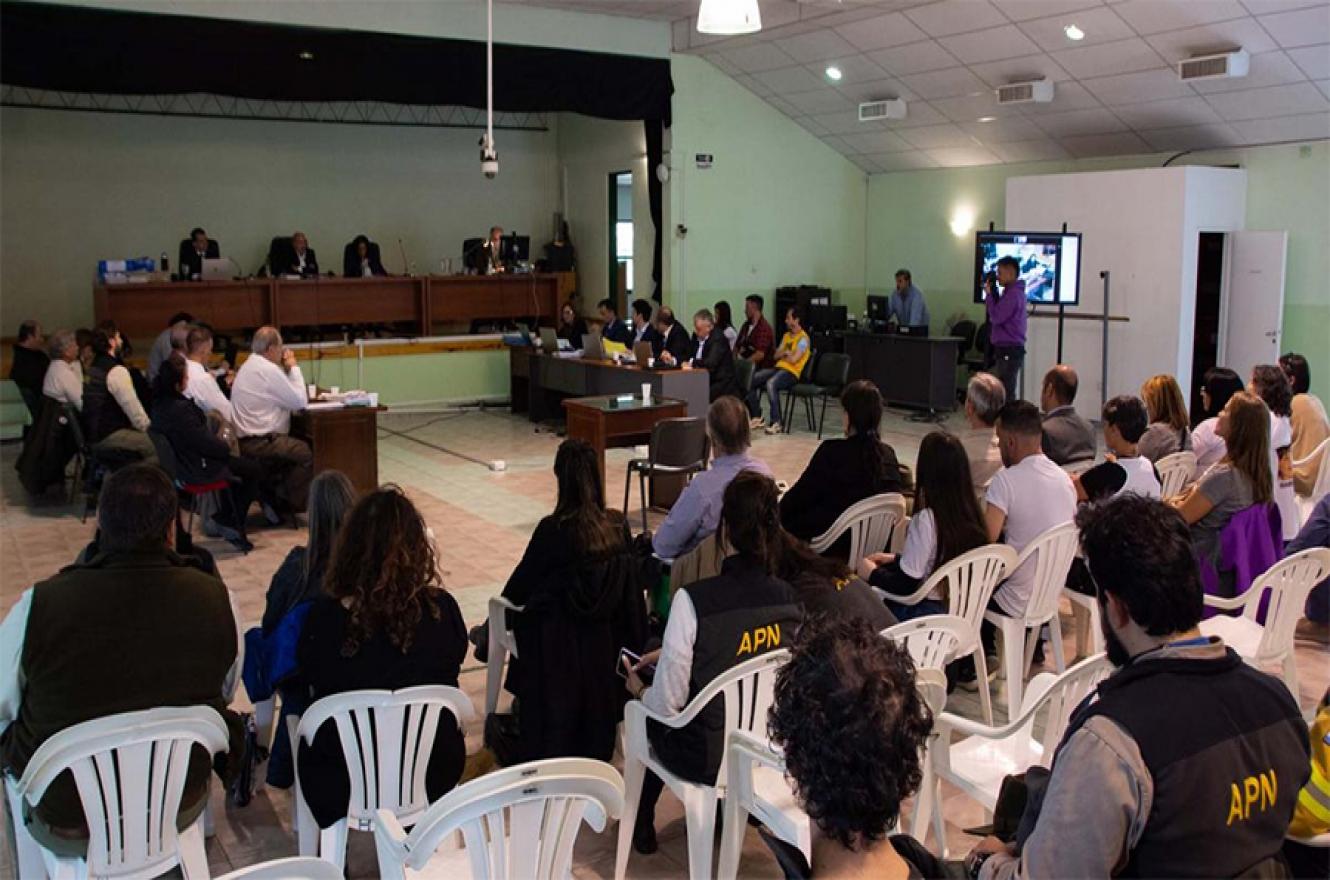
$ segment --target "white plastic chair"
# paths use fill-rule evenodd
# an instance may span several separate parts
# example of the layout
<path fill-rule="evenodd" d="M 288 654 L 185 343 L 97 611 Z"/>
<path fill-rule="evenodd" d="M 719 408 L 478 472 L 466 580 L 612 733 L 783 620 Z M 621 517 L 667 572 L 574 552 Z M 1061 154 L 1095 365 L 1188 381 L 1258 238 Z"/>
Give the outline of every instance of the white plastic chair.
<path fill-rule="evenodd" d="M 935 779 L 950 781 L 983 806 L 988 817 L 996 806 L 1001 783 L 1005 776 L 1022 772 L 1034 765 L 1048 767 L 1055 749 L 1064 734 L 1070 714 L 1087 694 L 1113 670 L 1103 654 L 1082 661 L 1059 675 L 1041 673 L 1032 679 L 1019 716 L 1002 727 L 994 727 L 944 712 L 935 720 L 937 739 L 932 751 Z M 947 856 L 939 793 L 933 791 L 933 812 L 942 858 Z M 1035 740 L 1035 715 L 1046 706 L 1048 710 L 1041 739 Z M 953 741 L 953 734 L 961 734 L 964 738 Z"/>
<path fill-rule="evenodd" d="M 4 779 L 16 840 L 18 872 L 21 878 L 153 878 L 178 865 L 186 880 L 207 880 L 209 872 L 205 848 L 203 814 L 185 830 L 177 831 L 177 819 L 192 747 L 198 744 L 213 755 L 228 749 L 228 730 L 220 715 L 211 707 L 163 708 L 112 715 L 72 726 L 47 739 L 31 757 L 20 780 Z M 85 858 L 58 856 L 42 848 L 23 825 L 23 803 L 34 809 L 56 778 L 66 771 L 72 773 L 90 834 Z"/>
<path fill-rule="evenodd" d="M 965 619 L 954 615 L 945 614 L 941 615 L 930 615 L 899 623 L 881 631 L 880 635 L 884 638 L 901 643 L 909 653 L 917 669 L 943 670 L 956 656 L 958 647 L 966 641 L 971 627 Z"/>
<path fill-rule="evenodd" d="M 1185 486 L 1193 480 L 1197 465 L 1195 453 L 1188 451 L 1180 451 L 1161 458 L 1154 464 L 1160 479 L 1162 499 L 1168 499 L 1180 494 Z"/>
<path fill-rule="evenodd" d="M 429 866 L 431 876 L 480 880 L 551 880 L 569 878 L 575 842 L 583 822 L 598 832 L 622 812 L 624 793 L 623 780 L 610 764 L 583 758 L 559 758 L 520 764 L 483 776 L 451 791 L 421 814 L 409 836 L 393 812 L 381 809 L 376 817 L 375 834 L 380 876 L 386 880 L 405 880 L 409 868 L 413 875 Z M 455 832 L 460 832 L 466 846 L 457 850 Z"/>
<path fill-rule="evenodd" d="M 725 720 L 722 736 L 734 730 L 765 732 L 776 672 L 789 658 L 788 650 L 778 649 L 739 664 L 712 680 L 677 716 L 665 717 L 652 712 L 639 701 L 631 701 L 625 706 L 624 775 L 626 790 L 624 811 L 620 821 L 614 880 L 624 880 L 645 774 L 649 769 L 683 802 L 687 831 L 690 879 L 701 880 L 711 877 L 716 803 L 725 786 L 727 762 L 722 758 L 715 785 L 703 785 L 682 779 L 667 769 L 654 755 L 647 736 L 647 722 L 652 719 L 674 730 L 686 726 L 715 698 L 723 696 Z"/>
<path fill-rule="evenodd" d="M 1302 614 L 1308 594 L 1316 584 L 1330 574 L 1330 548 L 1310 548 L 1283 559 L 1254 580 L 1251 586 L 1240 596 L 1229 598 L 1204 595 L 1205 604 L 1218 609 L 1231 610 L 1242 609 L 1241 617 L 1217 616 L 1201 622 L 1200 629 L 1205 636 L 1218 636 L 1253 666 L 1282 665 L 1282 677 L 1296 701 L 1300 700 L 1294 641 L 1296 624 Z M 1256 620 L 1262 597 L 1268 591 L 1270 596 L 1264 626 Z"/>
<path fill-rule="evenodd" d="M 456 687 L 433 685 L 396 690 L 364 690 L 341 693 L 318 700 L 300 717 L 292 747 L 295 776 L 296 829 L 301 856 L 319 856 L 343 869 L 348 830 L 372 831 L 376 812 L 387 809 L 405 824 L 412 824 L 429 807 L 425 779 L 439 723 L 460 724 L 475 717 L 470 699 Z M 346 816 L 327 829 L 318 829 L 301 790 L 299 767 L 299 742 L 311 742 L 324 722 L 334 723 L 339 736 L 349 777 L 351 794 Z"/>
<path fill-rule="evenodd" d="M 1034 557 L 1033 583 L 1024 616 L 1012 617 L 993 611 L 984 613 L 984 619 L 998 628 L 1002 641 L 1002 673 L 1006 681 L 1007 710 L 1009 719 L 1020 705 L 1024 678 L 1031 665 L 1039 633 L 1044 624 L 1049 624 L 1055 668 L 1061 673 L 1066 669 L 1058 614 L 1061 596 L 1078 546 L 1078 529 L 1072 521 L 1049 529 L 1032 540 L 1021 553 L 1011 571 L 1018 570 L 1029 558 Z"/>
<path fill-rule="evenodd" d="M 494 596 L 489 599 L 488 608 L 488 632 L 489 640 L 487 665 L 485 714 L 488 716 L 496 711 L 501 688 L 505 662 L 509 652 L 514 657 L 519 657 L 514 633 L 507 627 L 507 612 L 520 613 L 523 609 L 501 596 Z"/>
<path fill-rule="evenodd" d="M 900 493 L 882 493 L 857 502 L 844 511 L 823 534 L 813 539 L 810 544 L 814 552 L 821 553 L 827 550 L 845 533 L 849 531 L 851 547 L 848 558 L 855 562 L 874 552 L 885 550 L 892 538 L 893 531 L 906 516 L 905 500 Z"/>
<path fill-rule="evenodd" d="M 962 618 L 967 624 L 967 632 L 964 640 L 954 648 L 954 657 L 973 655 L 984 718 L 988 723 L 992 722 L 991 696 L 987 678 L 987 666 L 980 634 L 980 627 L 988 602 L 999 582 L 1016 567 L 1017 553 L 1006 544 L 990 544 L 970 551 L 937 568 L 914 593 L 906 597 L 887 596 L 881 590 L 876 593 L 904 605 L 916 605 L 939 587 L 946 583 L 949 614 Z"/>
<path fill-rule="evenodd" d="M 1320 460 L 1317 473 L 1317 478 L 1312 488 L 1311 494 L 1307 496 L 1297 495 L 1296 500 L 1299 512 L 1300 525 L 1305 524 L 1309 518 L 1315 505 L 1330 491 L 1330 437 L 1320 443 L 1307 457 L 1292 462 L 1293 467 L 1304 467 L 1319 456 Z"/>
<path fill-rule="evenodd" d="M 214 880 L 343 880 L 343 873 L 333 864 L 323 859 L 310 857 L 294 857 L 271 860 L 232 872 Z"/>

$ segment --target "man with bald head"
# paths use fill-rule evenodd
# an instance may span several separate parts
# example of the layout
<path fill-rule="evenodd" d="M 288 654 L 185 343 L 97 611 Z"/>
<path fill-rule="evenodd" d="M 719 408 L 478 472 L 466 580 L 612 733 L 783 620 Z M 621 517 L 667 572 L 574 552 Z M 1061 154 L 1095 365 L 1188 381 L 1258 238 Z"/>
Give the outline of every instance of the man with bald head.
<path fill-rule="evenodd" d="M 232 387 L 232 415 L 242 455 L 258 460 L 264 467 L 266 484 L 273 489 L 276 497 L 291 511 L 303 511 L 306 507 L 308 487 L 312 477 L 312 451 L 306 443 L 290 436 L 290 414 L 307 408 L 307 395 L 305 382 L 293 351 L 285 347 L 280 333 L 275 327 L 265 326 L 256 331 L 250 345 L 250 355 L 240 367 Z"/>
<path fill-rule="evenodd" d="M 1050 368 L 1044 377 L 1041 389 L 1042 429 L 1042 447 L 1044 454 L 1056 464 L 1063 465 L 1083 461 L 1092 461 L 1096 454 L 1095 432 L 1089 422 L 1076 413 L 1073 404 L 1078 388 L 1078 376 L 1073 368 L 1063 363 Z"/>

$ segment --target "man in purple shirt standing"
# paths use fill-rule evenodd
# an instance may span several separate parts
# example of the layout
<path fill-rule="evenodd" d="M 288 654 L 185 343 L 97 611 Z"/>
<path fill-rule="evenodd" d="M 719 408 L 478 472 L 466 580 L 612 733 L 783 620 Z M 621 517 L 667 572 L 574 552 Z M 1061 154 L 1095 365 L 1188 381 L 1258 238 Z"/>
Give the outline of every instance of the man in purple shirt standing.
<path fill-rule="evenodd" d="M 989 347 L 986 357 L 986 369 L 1001 380 L 1006 390 L 1006 400 L 1017 400 L 1017 379 L 1024 360 L 1027 328 L 1027 313 L 1024 281 L 1019 280 L 1019 262 L 1012 256 L 1003 256 L 996 264 L 996 286 L 991 281 L 986 284 L 985 303 L 990 329 Z"/>

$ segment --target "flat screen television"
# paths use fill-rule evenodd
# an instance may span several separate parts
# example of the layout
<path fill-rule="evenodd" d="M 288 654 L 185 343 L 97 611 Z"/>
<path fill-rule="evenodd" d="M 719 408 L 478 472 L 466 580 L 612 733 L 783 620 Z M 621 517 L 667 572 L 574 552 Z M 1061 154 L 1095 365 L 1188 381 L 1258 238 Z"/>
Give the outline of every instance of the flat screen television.
<path fill-rule="evenodd" d="M 1079 303 L 1081 233 L 1000 232 L 980 231 L 976 233 L 975 267 L 973 287 L 975 303 L 983 302 L 984 279 L 991 272 L 995 272 L 998 260 L 1005 256 L 1014 257 L 1020 265 L 1020 278 L 1024 280 L 1027 301 L 1037 304 L 1074 306 Z"/>

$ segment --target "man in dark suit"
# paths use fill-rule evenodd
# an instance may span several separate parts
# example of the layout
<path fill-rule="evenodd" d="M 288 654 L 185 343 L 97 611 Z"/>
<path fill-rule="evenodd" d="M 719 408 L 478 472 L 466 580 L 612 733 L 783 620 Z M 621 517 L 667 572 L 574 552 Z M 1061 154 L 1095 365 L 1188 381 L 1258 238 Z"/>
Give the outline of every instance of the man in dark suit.
<path fill-rule="evenodd" d="M 741 398 L 733 354 L 724 336 L 714 334 L 714 317 L 708 309 L 701 309 L 694 316 L 695 335 L 692 340 L 689 360 L 685 362 L 695 368 L 704 368 L 708 370 L 710 383 L 710 401 L 714 401 L 723 396 L 730 395 Z"/>
<path fill-rule="evenodd" d="M 181 240 L 178 257 L 178 275 L 183 280 L 195 279 L 201 276 L 203 259 L 220 259 L 219 242 L 209 239 L 204 229 L 195 227 L 187 240 Z"/>
<path fill-rule="evenodd" d="M 672 309 L 663 305 L 657 310 L 656 324 L 660 339 L 653 344 L 656 357 L 668 365 L 678 365 L 689 359 L 692 349 L 691 341 L 686 331 L 675 319 Z"/>
<path fill-rule="evenodd" d="M 502 243 L 503 229 L 497 225 L 490 228 L 488 239 L 481 247 L 478 262 L 481 273 L 486 275 L 503 273 L 505 269 L 502 253 Z"/>
<path fill-rule="evenodd" d="M 1072 405 L 1078 388 L 1078 376 L 1072 367 L 1059 364 L 1050 369 L 1044 377 L 1041 393 L 1041 408 L 1045 411 L 1042 420 L 1042 448 L 1045 455 L 1058 465 L 1065 465 L 1073 462 L 1093 460 L 1097 451 L 1094 431 L 1090 423 L 1077 414 Z"/>
<path fill-rule="evenodd" d="M 298 275 L 303 278 L 312 277 L 319 275 L 319 268 L 314 250 L 308 246 L 307 236 L 302 232 L 297 231 L 292 234 L 290 251 L 286 255 L 288 263 L 281 271 L 273 274 L 289 274 Z"/>
<path fill-rule="evenodd" d="M 631 347 L 634 335 L 628 324 L 619 318 L 613 299 L 605 298 L 598 303 L 598 313 L 603 325 L 602 338 Z"/>
<path fill-rule="evenodd" d="M 632 337 L 630 346 L 643 342 L 652 344 L 653 356 L 659 354 L 660 335 L 652 322 L 652 306 L 646 299 L 637 299 L 632 302 Z"/>

